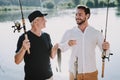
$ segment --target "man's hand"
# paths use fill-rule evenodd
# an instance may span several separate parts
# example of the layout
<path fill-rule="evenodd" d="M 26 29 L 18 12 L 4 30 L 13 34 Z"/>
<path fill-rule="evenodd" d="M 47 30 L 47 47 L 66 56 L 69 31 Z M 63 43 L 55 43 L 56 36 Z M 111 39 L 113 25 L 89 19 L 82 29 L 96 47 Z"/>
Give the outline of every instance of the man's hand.
<path fill-rule="evenodd" d="M 76 40 L 69 40 L 68 44 L 69 46 L 73 46 L 76 45 Z"/>
<path fill-rule="evenodd" d="M 56 55 L 58 48 L 58 47 L 59 46 L 57 42 L 53 47 L 51 51 L 51 58 L 53 59 Z"/>
<path fill-rule="evenodd" d="M 103 50 L 108 50 L 110 46 L 109 42 L 103 42 L 102 46 Z"/>
<path fill-rule="evenodd" d="M 28 50 L 30 47 L 30 43 L 28 39 L 25 39 L 23 42 L 22 46 L 24 50 Z"/>

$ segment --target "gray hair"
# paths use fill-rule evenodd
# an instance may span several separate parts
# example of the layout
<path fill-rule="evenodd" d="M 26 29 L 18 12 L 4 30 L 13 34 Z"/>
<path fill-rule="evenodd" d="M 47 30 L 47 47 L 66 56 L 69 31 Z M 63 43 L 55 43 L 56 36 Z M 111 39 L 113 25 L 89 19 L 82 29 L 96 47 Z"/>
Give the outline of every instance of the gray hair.
<path fill-rule="evenodd" d="M 36 17 L 31 23 L 31 25 L 33 25 L 34 21 L 38 19 L 40 17 Z"/>

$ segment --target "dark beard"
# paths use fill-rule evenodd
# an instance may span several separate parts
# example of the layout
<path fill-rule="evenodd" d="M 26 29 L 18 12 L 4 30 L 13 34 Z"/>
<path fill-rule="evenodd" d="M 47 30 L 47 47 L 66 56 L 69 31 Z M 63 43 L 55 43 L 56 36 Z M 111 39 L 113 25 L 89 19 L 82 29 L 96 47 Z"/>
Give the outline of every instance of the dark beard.
<path fill-rule="evenodd" d="M 81 25 L 85 22 L 85 20 L 76 24 Z"/>
<path fill-rule="evenodd" d="M 78 25 L 83 25 L 81 24 L 85 23 L 86 19 L 82 20 L 81 22 L 77 22 Z"/>

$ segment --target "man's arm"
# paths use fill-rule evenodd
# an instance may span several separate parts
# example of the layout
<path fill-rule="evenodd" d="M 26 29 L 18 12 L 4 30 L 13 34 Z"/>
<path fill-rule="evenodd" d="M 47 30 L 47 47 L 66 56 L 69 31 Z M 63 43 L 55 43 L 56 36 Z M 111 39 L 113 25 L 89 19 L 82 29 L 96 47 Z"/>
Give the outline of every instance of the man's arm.
<path fill-rule="evenodd" d="M 15 63 L 17 64 L 21 63 L 24 57 L 26 50 L 28 50 L 30 48 L 30 44 L 29 40 L 24 40 L 21 48 L 16 54 L 15 57 Z"/>
<path fill-rule="evenodd" d="M 55 44 L 52 48 L 51 52 L 51 56 L 50 56 L 52 59 L 55 58 L 58 48 L 58 44 Z"/>

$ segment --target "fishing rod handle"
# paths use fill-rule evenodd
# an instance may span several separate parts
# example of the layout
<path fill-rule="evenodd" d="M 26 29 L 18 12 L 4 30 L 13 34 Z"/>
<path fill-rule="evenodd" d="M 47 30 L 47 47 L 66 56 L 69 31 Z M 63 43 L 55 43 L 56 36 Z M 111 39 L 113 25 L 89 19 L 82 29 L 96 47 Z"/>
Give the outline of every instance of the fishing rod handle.
<path fill-rule="evenodd" d="M 76 61 L 74 62 L 75 70 L 75 75 L 74 80 L 77 80 L 78 70 L 78 57 L 76 57 Z"/>
<path fill-rule="evenodd" d="M 105 65 L 105 60 L 103 58 L 102 63 L 102 72 L 101 76 L 103 79 L 104 75 L 104 71 Z"/>
<path fill-rule="evenodd" d="M 102 72 L 101 77 L 103 78 L 104 77 L 104 73 L 105 63 L 106 54 L 106 50 L 103 50 L 102 55 Z"/>
<path fill-rule="evenodd" d="M 25 39 L 29 40 L 28 39 L 28 35 L 26 34 L 25 34 Z M 30 49 L 27 50 L 28 54 L 30 54 Z"/>

